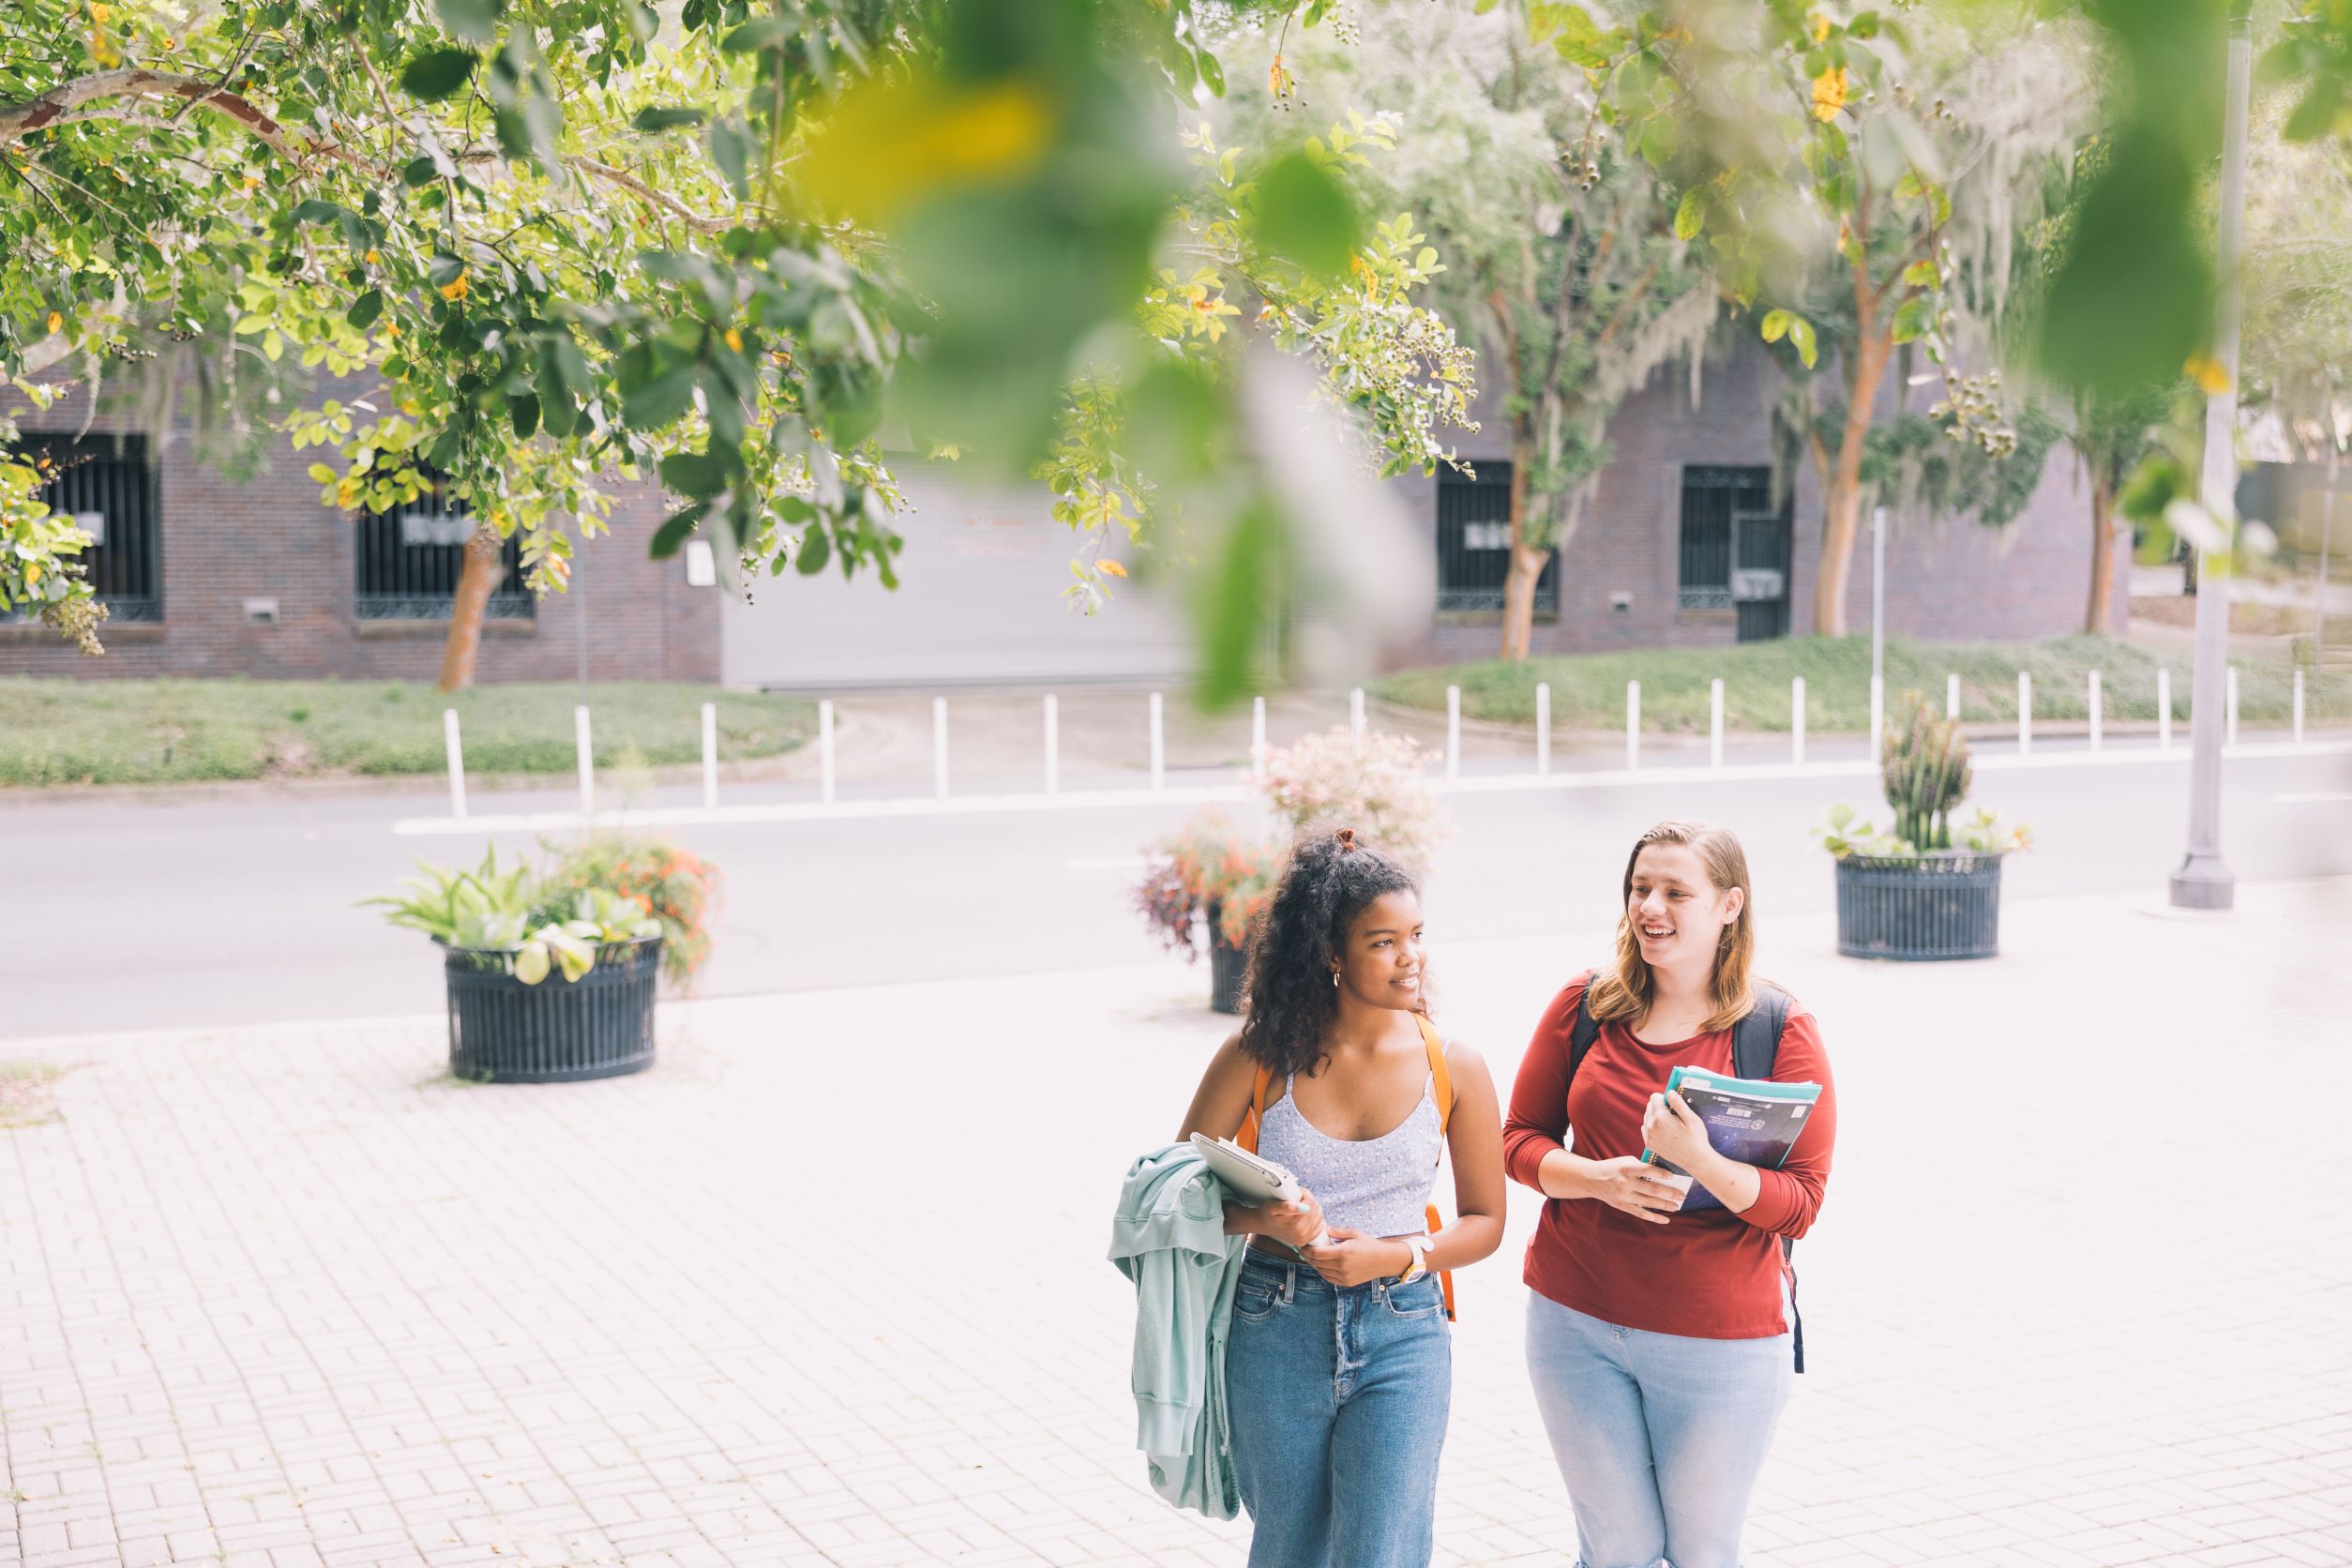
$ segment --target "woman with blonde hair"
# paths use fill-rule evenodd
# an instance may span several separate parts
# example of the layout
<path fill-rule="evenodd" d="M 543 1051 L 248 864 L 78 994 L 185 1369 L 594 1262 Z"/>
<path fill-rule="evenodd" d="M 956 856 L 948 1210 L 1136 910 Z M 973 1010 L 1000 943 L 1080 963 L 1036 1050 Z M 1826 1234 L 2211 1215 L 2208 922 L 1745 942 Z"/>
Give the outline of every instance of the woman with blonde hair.
<path fill-rule="evenodd" d="M 1544 1014 L 1517 1075 L 1503 1135 L 1510 1175 L 1548 1199 L 1526 1259 L 1529 1373 L 1577 1520 L 1579 1568 L 1738 1568 L 1745 1512 L 1802 1351 L 1791 1343 L 1792 1288 L 1785 1246 L 1812 1226 L 1823 1197 L 1835 1134 L 1835 1101 L 1817 1020 L 1800 1003 L 1753 976 L 1754 920 L 1745 854 L 1730 831 L 1699 822 L 1664 822 L 1640 836 L 1626 865 L 1614 964 L 1569 982 Z M 1718 1154 L 1682 1097 L 1662 1093 L 1675 1066 L 1735 1073 L 1735 1039 L 1742 1030 L 1770 1055 L 1772 1079 L 1821 1084 L 1820 1097 L 1784 1165 L 1768 1170 Z M 1667 1173 L 1639 1158 L 1646 1148 L 1679 1167 L 1717 1200 L 1690 1210 Z"/>

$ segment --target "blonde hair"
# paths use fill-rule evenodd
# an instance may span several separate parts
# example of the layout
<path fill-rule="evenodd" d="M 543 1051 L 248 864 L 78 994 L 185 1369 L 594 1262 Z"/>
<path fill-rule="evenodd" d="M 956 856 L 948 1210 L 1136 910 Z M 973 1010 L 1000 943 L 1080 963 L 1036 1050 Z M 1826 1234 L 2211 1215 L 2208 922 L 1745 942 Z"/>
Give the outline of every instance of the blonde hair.
<path fill-rule="evenodd" d="M 1651 968 L 1641 955 L 1629 909 L 1635 868 L 1642 850 L 1654 845 L 1685 846 L 1695 851 L 1711 882 L 1721 892 L 1736 888 L 1742 894 L 1741 912 L 1723 931 L 1711 975 L 1711 1011 L 1700 1033 L 1728 1029 L 1755 1006 L 1753 899 L 1743 848 L 1730 830 L 1703 822 L 1667 820 L 1641 834 L 1629 855 L 1622 882 L 1614 966 L 1594 973 L 1586 1004 L 1596 1022 L 1618 1018 L 1637 1021 L 1647 1013 L 1655 996 Z"/>

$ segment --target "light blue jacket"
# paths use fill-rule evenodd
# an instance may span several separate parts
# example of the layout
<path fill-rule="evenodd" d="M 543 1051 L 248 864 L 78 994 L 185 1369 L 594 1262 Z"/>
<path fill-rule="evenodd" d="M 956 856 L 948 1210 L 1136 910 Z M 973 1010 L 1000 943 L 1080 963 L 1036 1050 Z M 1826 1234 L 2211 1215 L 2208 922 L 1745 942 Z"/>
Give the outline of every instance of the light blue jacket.
<path fill-rule="evenodd" d="M 1225 1234 L 1224 1187 L 1196 1151 L 1187 1143 L 1165 1147 L 1138 1158 L 1126 1175 L 1114 1222 L 1109 1258 L 1136 1286 L 1138 1304 L 1131 1381 L 1138 1407 L 1138 1446 L 1148 1455 L 1151 1485 L 1167 1500 L 1225 1520 L 1236 1517 L 1241 1503 L 1230 1452 L 1224 1377 L 1226 1342 L 1247 1237 Z"/>

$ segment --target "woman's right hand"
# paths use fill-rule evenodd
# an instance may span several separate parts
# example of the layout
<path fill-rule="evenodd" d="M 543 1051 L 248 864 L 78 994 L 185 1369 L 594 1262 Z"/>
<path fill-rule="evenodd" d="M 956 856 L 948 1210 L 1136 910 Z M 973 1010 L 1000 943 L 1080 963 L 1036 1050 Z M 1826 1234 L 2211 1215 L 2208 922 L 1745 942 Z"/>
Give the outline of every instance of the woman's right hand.
<path fill-rule="evenodd" d="M 1325 1225 L 1319 1205 L 1312 1193 L 1303 1191 L 1301 1200 L 1295 1203 L 1270 1202 L 1259 1207 L 1259 1233 L 1300 1249 L 1313 1242 L 1324 1232 Z"/>
<path fill-rule="evenodd" d="M 1680 1209 L 1685 1195 L 1670 1183 L 1669 1173 L 1634 1155 L 1589 1162 L 1581 1174 L 1588 1195 L 1631 1215 L 1651 1223 L 1666 1224 L 1668 1215 Z"/>

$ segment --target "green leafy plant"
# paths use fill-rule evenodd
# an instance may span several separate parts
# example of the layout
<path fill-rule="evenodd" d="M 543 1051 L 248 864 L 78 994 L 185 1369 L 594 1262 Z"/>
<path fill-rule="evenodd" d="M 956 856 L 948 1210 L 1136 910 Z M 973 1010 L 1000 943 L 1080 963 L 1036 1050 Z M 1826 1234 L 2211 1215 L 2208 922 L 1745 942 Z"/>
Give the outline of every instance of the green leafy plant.
<path fill-rule="evenodd" d="M 566 885 L 535 874 L 525 862 L 500 867 L 494 846 L 490 846 L 480 865 L 468 871 L 420 862 L 418 873 L 401 880 L 402 895 L 360 900 L 361 907 L 384 906 L 387 923 L 425 933 L 444 947 L 474 955 L 477 963 L 505 970 L 526 985 L 537 985 L 554 969 L 574 983 L 592 971 L 602 949 L 663 935 L 662 924 L 638 897 L 608 886 Z"/>
<path fill-rule="evenodd" d="M 675 985 L 686 986 L 710 956 L 711 939 L 706 921 L 715 902 L 719 877 L 716 869 L 690 852 L 653 837 L 601 832 L 568 845 L 542 839 L 542 847 L 551 857 L 543 883 L 550 897 L 567 897 L 590 890 L 608 891 L 658 923 L 664 940 L 663 971 Z"/>
<path fill-rule="evenodd" d="M 1880 771 L 1886 798 L 1894 814 L 1892 829 L 1882 832 L 1845 803 L 1832 807 L 1825 823 L 1812 830 L 1815 839 L 1836 859 L 1856 855 L 1887 858 L 1920 857 L 1952 850 L 1991 855 L 2031 848 L 2028 828 L 2004 824 L 1992 809 L 1982 807 L 1964 822 L 1955 815 L 1972 781 L 1970 752 L 1956 722 L 1935 712 L 1919 692 L 1903 693 L 1904 718 L 1887 728 Z"/>
<path fill-rule="evenodd" d="M 1925 850 L 1952 848 L 1950 815 L 1965 796 L 1972 780 L 1969 748 L 1953 719 L 1934 713 L 1917 691 L 1903 694 L 1908 716 L 1900 728 L 1889 726 L 1881 767 L 1886 799 L 1894 811 L 1896 836 Z"/>

